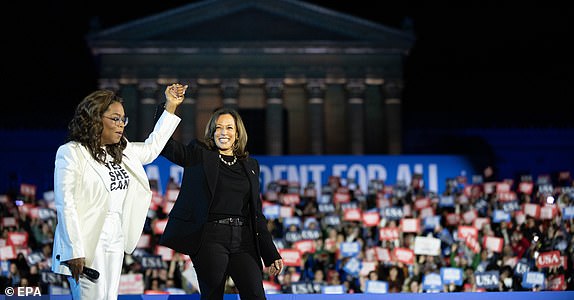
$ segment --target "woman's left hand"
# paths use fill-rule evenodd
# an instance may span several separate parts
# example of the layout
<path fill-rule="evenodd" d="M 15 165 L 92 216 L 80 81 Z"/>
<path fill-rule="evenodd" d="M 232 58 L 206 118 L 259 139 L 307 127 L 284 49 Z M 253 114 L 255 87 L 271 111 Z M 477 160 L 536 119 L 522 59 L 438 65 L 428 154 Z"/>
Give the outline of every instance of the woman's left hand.
<path fill-rule="evenodd" d="M 268 268 L 268 273 L 273 276 L 274 276 L 278 275 L 281 271 L 283 267 L 283 263 L 282 259 L 278 259 L 272 263 Z"/>

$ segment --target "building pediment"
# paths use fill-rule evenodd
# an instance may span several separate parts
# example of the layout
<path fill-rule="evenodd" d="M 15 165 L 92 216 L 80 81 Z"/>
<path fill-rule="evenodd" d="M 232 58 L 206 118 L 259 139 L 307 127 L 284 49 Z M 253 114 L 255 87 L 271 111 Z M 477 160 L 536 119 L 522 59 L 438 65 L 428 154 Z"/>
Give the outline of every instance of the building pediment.
<path fill-rule="evenodd" d="M 277 44 L 292 44 L 296 45 L 324 43 L 344 45 L 349 44 L 368 44 L 381 48 L 404 50 L 411 48 L 414 38 L 411 33 L 385 26 L 349 15 L 300 1 L 288 0 L 208 0 L 191 4 L 93 33 L 88 36 L 88 42 L 92 48 L 115 46 L 138 47 L 176 46 L 221 45 L 243 45 L 252 43 Z"/>

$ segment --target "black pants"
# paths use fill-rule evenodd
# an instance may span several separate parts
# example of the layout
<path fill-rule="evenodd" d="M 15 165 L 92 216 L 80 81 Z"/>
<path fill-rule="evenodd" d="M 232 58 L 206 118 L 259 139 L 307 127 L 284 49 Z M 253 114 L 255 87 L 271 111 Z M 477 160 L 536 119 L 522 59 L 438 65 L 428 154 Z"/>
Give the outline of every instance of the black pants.
<path fill-rule="evenodd" d="M 191 258 L 198 277 L 199 287 L 202 300 L 219 300 L 223 299 L 227 274 L 231 276 L 238 290 L 241 300 L 256 299 L 266 299 L 262 281 L 262 271 L 257 262 L 260 258 L 256 254 L 253 237 L 249 225 L 239 226 L 232 226 L 223 224 L 207 223 L 204 228 L 204 235 L 202 244 L 198 253 Z"/>

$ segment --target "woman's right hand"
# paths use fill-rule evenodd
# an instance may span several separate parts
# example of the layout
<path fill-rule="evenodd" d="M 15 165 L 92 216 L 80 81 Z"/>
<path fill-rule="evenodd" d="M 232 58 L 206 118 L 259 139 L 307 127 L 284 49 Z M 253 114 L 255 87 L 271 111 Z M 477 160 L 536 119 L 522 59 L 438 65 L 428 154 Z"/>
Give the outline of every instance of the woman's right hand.
<path fill-rule="evenodd" d="M 173 114 L 178 106 L 183 102 L 186 89 L 187 89 L 188 85 L 184 85 L 177 83 L 170 85 L 166 87 L 165 94 L 167 102 L 166 101 L 165 109 L 169 112 Z"/>
<path fill-rule="evenodd" d="M 63 262 L 64 263 L 69 267 L 72 274 L 72 277 L 77 281 L 75 282 L 79 282 L 79 277 L 82 272 L 85 265 L 85 258 L 81 257 L 83 258 L 79 258 L 71 259 L 67 261 Z"/>

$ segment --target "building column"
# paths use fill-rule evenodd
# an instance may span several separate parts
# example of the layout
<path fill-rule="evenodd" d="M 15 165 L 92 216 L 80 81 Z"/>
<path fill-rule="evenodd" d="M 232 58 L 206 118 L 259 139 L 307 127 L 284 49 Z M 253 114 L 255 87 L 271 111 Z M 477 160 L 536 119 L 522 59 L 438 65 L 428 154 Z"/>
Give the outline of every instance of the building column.
<path fill-rule="evenodd" d="M 239 88 L 239 84 L 237 80 L 223 80 L 221 87 L 222 96 L 223 102 L 223 106 L 238 110 L 238 102 Z"/>
<path fill-rule="evenodd" d="M 284 144 L 283 143 L 284 136 L 283 131 L 284 130 L 283 125 L 284 122 L 283 117 L 283 101 L 282 97 L 283 87 L 281 80 L 270 80 L 266 82 L 266 95 L 267 99 L 266 112 L 266 133 L 267 147 L 266 151 L 268 155 L 283 155 Z"/>
<path fill-rule="evenodd" d="M 309 121 L 309 133 L 311 154 L 316 155 L 320 155 L 324 154 L 324 108 L 325 86 L 323 80 L 310 80 L 307 86 L 308 93 L 309 113 L 308 117 Z"/>
<path fill-rule="evenodd" d="M 387 153 L 391 155 L 402 154 L 402 102 L 401 98 L 402 92 L 402 85 L 400 80 L 389 80 L 383 86 L 383 91 L 385 98 L 385 114 L 388 150 Z"/>
<path fill-rule="evenodd" d="M 348 102 L 348 117 L 350 149 L 352 155 L 357 155 L 364 154 L 364 113 L 363 109 L 365 86 L 363 82 L 359 80 L 352 80 L 347 84 Z"/>
<path fill-rule="evenodd" d="M 153 129 L 154 123 L 154 116 L 157 105 L 159 104 L 156 99 L 157 95 L 158 86 L 155 80 L 146 79 L 139 82 L 139 90 L 140 94 L 139 101 L 140 107 L 138 116 L 139 120 L 137 126 L 137 135 L 136 140 L 140 141 L 145 139 Z"/>
<path fill-rule="evenodd" d="M 364 133 L 365 139 L 365 154 L 386 154 L 385 135 L 385 121 L 384 112 L 385 110 L 383 100 L 382 89 L 381 87 L 384 81 L 383 78 L 377 77 L 379 78 L 368 77 L 365 83 L 366 83 L 364 107 L 365 117 L 365 129 Z"/>
<path fill-rule="evenodd" d="M 348 117 L 348 113 L 345 87 L 346 79 L 340 79 L 336 81 L 327 80 L 326 84 L 324 110 L 325 122 L 324 121 L 325 131 L 325 148 L 326 154 L 348 154 L 349 144 Z"/>

